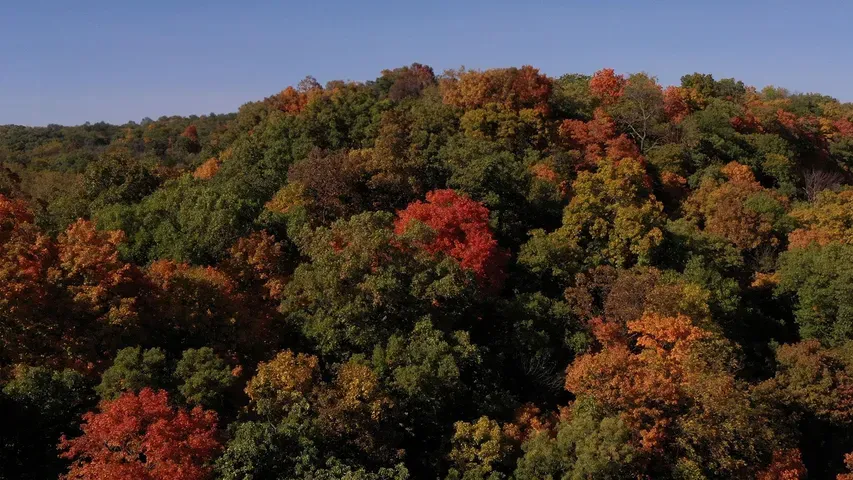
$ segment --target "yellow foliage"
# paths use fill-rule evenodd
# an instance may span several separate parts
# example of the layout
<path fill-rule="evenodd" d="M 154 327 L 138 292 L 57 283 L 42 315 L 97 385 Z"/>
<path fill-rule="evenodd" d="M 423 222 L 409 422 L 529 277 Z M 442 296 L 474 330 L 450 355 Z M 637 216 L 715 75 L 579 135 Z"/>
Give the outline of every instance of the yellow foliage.
<path fill-rule="evenodd" d="M 495 466 L 501 462 L 509 452 L 511 447 L 499 424 L 495 421 L 483 416 L 473 423 L 459 421 L 454 424 L 455 431 L 452 441 L 452 449 L 449 456 L 451 460 L 461 472 L 477 472 L 481 474 L 487 474 L 493 471 Z"/>
<path fill-rule="evenodd" d="M 284 409 L 296 401 L 306 396 L 311 392 L 319 378 L 318 358 L 314 356 L 300 353 L 296 355 L 288 349 L 277 354 L 274 359 L 259 364 L 257 374 L 247 383 L 246 392 L 250 399 L 262 409 L 269 411 Z"/>
<path fill-rule="evenodd" d="M 815 202 L 795 209 L 789 214 L 801 223 L 801 227 L 793 231 L 789 236 L 790 248 L 803 248 L 813 243 L 824 245 L 831 242 L 837 242 L 847 244 L 853 243 L 853 190 L 846 190 L 839 192 L 825 190 L 819 193 Z"/>

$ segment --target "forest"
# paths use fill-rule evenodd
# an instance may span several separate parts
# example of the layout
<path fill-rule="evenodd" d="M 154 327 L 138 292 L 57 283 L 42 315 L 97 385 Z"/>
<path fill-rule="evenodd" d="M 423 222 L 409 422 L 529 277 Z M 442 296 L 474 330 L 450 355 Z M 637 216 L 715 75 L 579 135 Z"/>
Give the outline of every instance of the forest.
<path fill-rule="evenodd" d="M 0 128 L 0 479 L 140 480 L 310 480 L 853 479 L 853 103 L 697 73 L 682 76 L 679 85 L 662 86 L 652 74 L 600 71 L 551 77 L 533 67 L 436 71 L 418 63 L 384 71 L 375 80 L 318 82 L 311 77 L 229 114 L 145 119 L 138 123 Z"/>

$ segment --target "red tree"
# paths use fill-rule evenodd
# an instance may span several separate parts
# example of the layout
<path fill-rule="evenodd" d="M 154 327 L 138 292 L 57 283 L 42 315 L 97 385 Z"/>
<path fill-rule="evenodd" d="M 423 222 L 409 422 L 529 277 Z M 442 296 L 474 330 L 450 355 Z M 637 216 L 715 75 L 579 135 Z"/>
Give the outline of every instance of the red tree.
<path fill-rule="evenodd" d="M 61 330 L 58 326 L 54 308 L 58 302 L 57 293 L 49 279 L 56 263 L 56 247 L 49 237 L 43 234 L 33 222 L 35 218 L 22 201 L 9 199 L 0 193 L 0 362 L 44 362 L 46 358 L 55 359 Z"/>
<path fill-rule="evenodd" d="M 182 132 L 181 136 L 186 138 L 193 142 L 198 142 L 199 140 L 197 127 L 195 125 L 191 124 Z"/>
<path fill-rule="evenodd" d="M 674 86 L 669 86 L 663 91 L 664 105 L 664 110 L 669 119 L 674 123 L 680 123 L 690 112 L 689 106 L 686 99 L 687 92 L 680 87 Z"/>
<path fill-rule="evenodd" d="M 197 480 L 211 478 L 210 462 L 222 448 L 216 437 L 216 413 L 196 407 L 192 411 L 170 408 L 166 391 L 155 392 L 147 388 L 138 394 L 126 393 L 115 400 L 101 403 L 100 413 L 90 412 L 83 416 L 82 436 L 69 440 L 63 436 L 59 446 L 62 451 L 60 456 L 73 461 L 68 474 L 63 478 L 87 480 L 115 480 L 126 479 L 149 480 Z"/>
<path fill-rule="evenodd" d="M 609 68 L 605 68 L 594 73 L 589 83 L 591 93 L 600 99 L 604 105 L 611 105 L 617 101 L 622 95 L 626 82 L 624 75 L 616 75 L 613 69 Z"/>
<path fill-rule="evenodd" d="M 480 203 L 459 194 L 452 189 L 430 191 L 426 196 L 426 202 L 417 201 L 412 203 L 404 210 L 398 212 L 398 218 L 395 223 L 395 232 L 399 235 L 405 233 L 415 220 L 424 223 L 434 231 L 435 235 L 426 241 L 419 242 L 419 247 L 433 254 L 442 252 L 458 260 L 462 267 L 473 271 L 484 284 L 494 288 L 499 288 L 505 277 L 504 267 L 508 256 L 498 245 L 488 225 L 489 213 L 488 209 Z"/>
<path fill-rule="evenodd" d="M 570 119 L 564 120 L 559 128 L 559 134 L 565 146 L 571 149 L 580 151 L 584 159 L 574 166 L 578 170 L 592 168 L 598 164 L 602 158 L 607 157 L 617 160 L 625 158 L 639 158 L 640 152 L 635 143 L 624 134 L 616 136 L 616 126 L 614 120 L 600 107 L 595 110 L 593 119 L 587 122 Z"/>

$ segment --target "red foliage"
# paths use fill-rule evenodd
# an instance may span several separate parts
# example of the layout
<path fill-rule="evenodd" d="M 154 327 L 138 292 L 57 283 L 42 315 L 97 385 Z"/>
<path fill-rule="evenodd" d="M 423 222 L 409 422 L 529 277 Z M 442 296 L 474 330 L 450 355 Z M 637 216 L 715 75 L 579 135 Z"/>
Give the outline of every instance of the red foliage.
<path fill-rule="evenodd" d="M 844 137 L 853 137 L 853 122 L 847 119 L 841 118 L 843 119 L 836 120 L 833 125 L 837 129 L 839 134 Z"/>
<path fill-rule="evenodd" d="M 589 85 L 591 93 L 600 99 L 604 105 L 610 105 L 616 102 L 622 95 L 626 80 L 623 75 L 616 75 L 613 69 L 609 68 L 605 68 L 596 72 L 590 80 Z"/>
<path fill-rule="evenodd" d="M 405 67 L 391 71 L 383 71 L 383 75 L 387 75 L 394 79 L 394 83 L 390 87 L 388 95 L 390 100 L 399 101 L 408 97 L 415 97 L 419 95 L 421 91 L 430 86 L 435 84 L 435 76 L 432 68 L 428 66 L 417 63 L 413 63 L 410 67 Z"/>
<path fill-rule="evenodd" d="M 8 198 L 0 193 L 0 232 L 4 232 L 13 228 L 16 223 L 33 223 L 34 217 L 23 201 Z"/>
<path fill-rule="evenodd" d="M 0 320 L 0 358 L 17 362 L 31 361 L 41 353 L 36 345 L 41 345 L 48 350 L 55 350 L 57 330 L 45 318 L 55 306 L 56 297 L 52 297 L 53 290 L 48 279 L 56 260 L 55 246 L 49 237 L 41 233 L 33 223 L 33 216 L 23 202 L 9 199 L 0 193 Z"/>
<path fill-rule="evenodd" d="M 82 436 L 72 439 L 63 436 L 60 442 L 61 457 L 74 461 L 64 478 L 86 480 L 114 480 L 127 479 L 150 480 L 203 480 L 211 477 L 210 461 L 217 455 L 221 448 L 216 429 L 216 413 L 196 407 L 190 411 L 169 407 L 167 392 L 145 388 L 139 394 L 127 393 L 115 400 L 102 403 L 99 413 L 90 412 L 83 416 Z"/>
<path fill-rule="evenodd" d="M 199 140 L 197 128 L 196 126 L 191 124 L 182 132 L 181 136 L 186 138 L 193 142 L 198 142 Z"/>
<path fill-rule="evenodd" d="M 607 157 L 618 161 L 626 158 L 639 159 L 641 154 L 635 142 L 630 139 L 627 135 L 623 134 L 607 141 L 605 150 Z"/>
<path fill-rule="evenodd" d="M 689 113 L 689 106 L 686 99 L 684 90 L 682 88 L 675 86 L 670 86 L 665 89 L 663 93 L 664 101 L 664 110 L 666 114 L 672 122 L 677 123 L 681 122 Z"/>
<path fill-rule="evenodd" d="M 781 125 L 787 129 L 791 130 L 795 130 L 797 127 L 797 117 L 793 113 L 778 109 L 776 113 L 777 120 Z"/>
<path fill-rule="evenodd" d="M 601 107 L 595 110 L 593 119 L 587 122 L 576 120 L 564 120 L 559 128 L 559 134 L 568 148 L 583 151 L 583 161 L 575 167 L 579 170 L 596 166 L 602 158 L 606 156 L 617 160 L 625 158 L 639 158 L 640 153 L 635 143 L 623 134 L 616 137 L 616 127 L 614 121 Z"/>
<path fill-rule="evenodd" d="M 846 454 L 844 459 L 845 465 L 849 471 L 853 472 L 853 453 Z M 844 473 L 837 475 L 836 480 L 853 480 L 853 473 Z"/>
<path fill-rule="evenodd" d="M 806 478 L 806 469 L 802 462 L 799 449 L 787 449 L 774 451 L 772 461 L 768 468 L 757 475 L 757 480 L 798 480 Z"/>
<path fill-rule="evenodd" d="M 480 203 L 458 194 L 453 189 L 429 191 L 426 196 L 426 202 L 417 201 L 412 203 L 404 210 L 398 212 L 398 218 L 395 223 L 395 232 L 399 235 L 407 231 L 413 220 L 423 222 L 435 232 L 435 236 L 426 242 L 421 242 L 419 247 L 432 254 L 442 252 L 458 260 L 462 267 L 473 271 L 483 283 L 495 289 L 499 288 L 505 277 L 504 267 L 508 258 L 506 252 L 500 249 L 488 225 L 489 210 Z"/>

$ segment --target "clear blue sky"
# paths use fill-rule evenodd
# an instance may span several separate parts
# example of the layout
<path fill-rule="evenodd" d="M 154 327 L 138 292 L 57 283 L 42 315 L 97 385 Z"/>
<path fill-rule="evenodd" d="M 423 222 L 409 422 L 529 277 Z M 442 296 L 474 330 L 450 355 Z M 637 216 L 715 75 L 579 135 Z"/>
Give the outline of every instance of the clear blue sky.
<path fill-rule="evenodd" d="M 117 123 L 164 115 L 234 112 L 241 104 L 272 94 L 310 74 L 322 82 L 334 79 L 368 80 L 378 77 L 380 70 L 417 62 L 429 64 L 438 72 L 463 65 L 472 68 L 532 65 L 553 76 L 571 72 L 591 73 L 607 65 L 621 72 L 648 71 L 665 84 L 677 83 L 682 74 L 698 71 L 725 77 L 735 77 L 755 86 L 780 85 L 795 91 L 815 91 L 853 102 L 853 2 L 847 1 L 594 1 L 407 1 L 309 0 L 269 2 L 152 0 L 132 1 L 10 1 L 0 2 L 0 124 L 44 125 L 49 123 L 72 124 L 101 120 Z"/>

